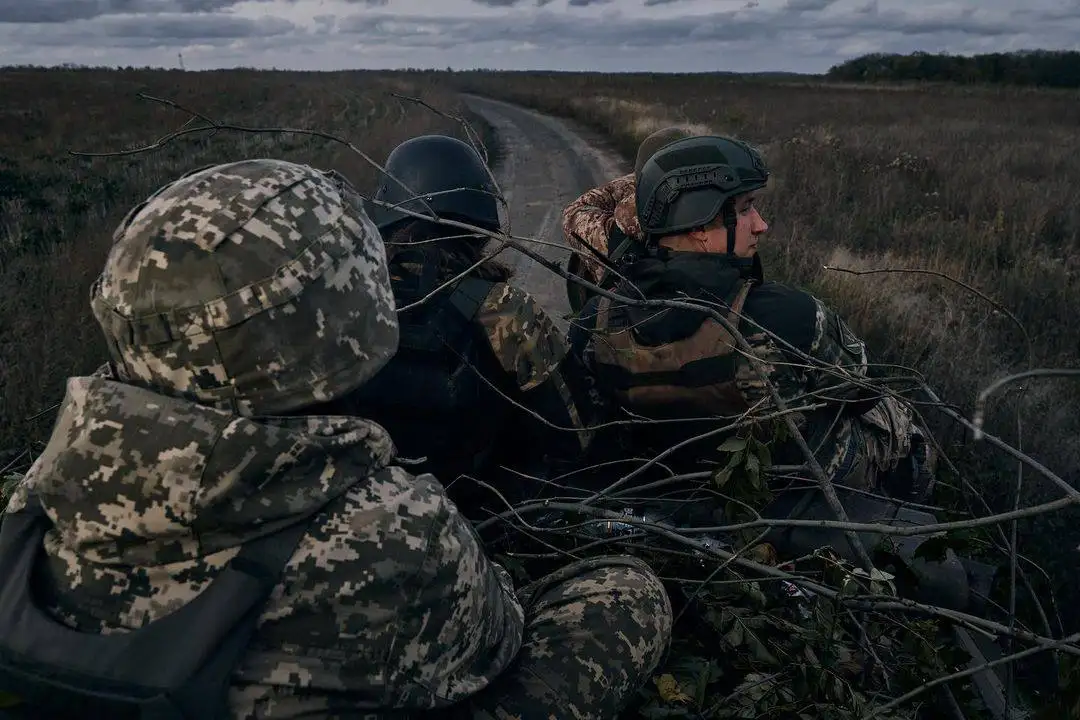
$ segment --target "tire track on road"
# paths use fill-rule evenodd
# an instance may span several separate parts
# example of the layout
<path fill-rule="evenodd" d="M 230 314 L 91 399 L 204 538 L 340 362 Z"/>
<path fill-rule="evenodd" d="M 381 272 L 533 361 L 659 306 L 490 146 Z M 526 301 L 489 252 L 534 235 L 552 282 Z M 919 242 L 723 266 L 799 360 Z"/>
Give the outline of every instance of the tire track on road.
<path fill-rule="evenodd" d="M 533 246 L 538 254 L 565 267 L 571 253 L 562 243 L 561 214 L 566 205 L 586 190 L 630 171 L 630 166 L 597 135 L 571 122 L 509 103 L 463 93 L 463 98 L 470 108 L 494 127 L 503 154 L 494 172 L 509 206 L 510 229 L 513 234 L 557 244 L 561 247 L 538 244 Z M 565 316 L 570 313 L 565 280 L 518 251 L 509 248 L 501 257 L 515 268 L 517 282 L 540 302 L 564 331 L 568 326 Z"/>

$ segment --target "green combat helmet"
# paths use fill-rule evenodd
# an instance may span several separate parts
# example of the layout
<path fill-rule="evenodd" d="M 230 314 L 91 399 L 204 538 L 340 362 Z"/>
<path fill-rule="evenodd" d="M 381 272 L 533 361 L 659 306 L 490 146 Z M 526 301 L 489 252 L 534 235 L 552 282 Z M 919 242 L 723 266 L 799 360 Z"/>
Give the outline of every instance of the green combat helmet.
<path fill-rule="evenodd" d="M 123 381 L 247 416 L 283 414 L 344 395 L 374 375 L 396 351 L 399 328 L 380 234 L 363 209 L 362 198 L 341 175 L 279 160 L 253 159 L 196 170 L 161 188 L 129 213 L 117 228 L 105 268 L 90 292 L 93 312 L 104 332 L 117 375 Z"/>
<path fill-rule="evenodd" d="M 722 215 L 728 238 L 727 253 L 736 264 L 752 264 L 752 259 L 739 259 L 734 257 L 736 217 L 734 206 L 734 197 L 765 187 L 770 174 L 758 151 L 745 142 L 722 136 L 696 136 L 669 143 L 658 150 L 642 166 L 636 188 L 637 214 L 646 249 L 653 247 L 659 238 L 705 226 Z"/>

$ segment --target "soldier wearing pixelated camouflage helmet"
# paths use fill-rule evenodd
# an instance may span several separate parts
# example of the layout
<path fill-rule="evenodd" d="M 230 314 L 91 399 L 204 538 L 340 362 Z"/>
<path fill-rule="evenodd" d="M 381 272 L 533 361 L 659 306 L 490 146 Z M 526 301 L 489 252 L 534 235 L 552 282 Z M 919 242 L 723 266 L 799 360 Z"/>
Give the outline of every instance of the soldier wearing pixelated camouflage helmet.
<path fill-rule="evenodd" d="M 650 418 L 718 416 L 733 418 L 777 411 L 767 383 L 771 383 L 790 407 L 825 401 L 826 408 L 796 416 L 827 475 L 838 485 L 885 489 L 904 498 L 925 496 L 932 484 L 933 458 L 907 403 L 867 386 L 872 368 L 865 345 L 839 316 L 811 294 L 779 283 L 765 281 L 756 246 L 769 228 L 755 205 L 756 196 L 768 183 L 769 172 L 758 150 L 742 141 L 720 136 L 688 137 L 665 145 L 643 163 L 635 188 L 640 235 L 616 292 L 628 297 L 704 300 L 716 304 L 751 345 L 752 354 L 744 354 L 723 324 L 697 311 L 628 306 L 605 298 L 593 298 L 580 315 L 580 324 L 571 330 L 571 346 L 616 405 Z M 686 430 L 671 425 L 642 427 L 631 441 L 634 447 L 668 446 L 685 438 Z M 801 464 L 806 460 L 792 443 L 774 448 L 773 459 L 782 464 Z M 699 444 L 683 450 L 693 462 L 702 454 Z"/>
<path fill-rule="evenodd" d="M 457 705 L 471 717 L 613 717 L 659 661 L 671 634 L 672 612 L 662 585 L 642 562 L 618 556 L 574 565 L 517 595 L 508 572 L 487 558 L 474 531 L 432 475 L 415 476 L 392 464 L 394 441 L 373 421 L 335 412 L 334 403 L 375 375 L 395 353 L 399 332 L 382 241 L 356 193 L 341 176 L 278 160 L 248 160 L 198 170 L 164 187 L 124 218 L 92 296 L 93 311 L 107 339 L 111 361 L 92 376 L 70 378 L 50 441 L 10 500 L 0 535 L 0 690 L 14 691 L 50 717 L 120 717 L 132 711 L 192 719 L 386 716 Z"/>
<path fill-rule="evenodd" d="M 636 181 L 646 160 L 665 145 L 694 134 L 688 129 L 677 126 L 661 128 L 647 136 L 639 145 L 633 173 L 618 177 L 601 186 L 588 190 L 569 204 L 562 212 L 562 233 L 568 246 L 577 250 L 570 259 L 568 268 L 570 272 L 594 283 L 599 283 L 605 275 L 605 267 L 596 255 L 608 257 L 624 239 L 640 239 L 641 233 L 636 213 L 635 194 Z M 572 310 L 579 311 L 590 295 L 587 289 L 570 280 L 566 286 Z"/>

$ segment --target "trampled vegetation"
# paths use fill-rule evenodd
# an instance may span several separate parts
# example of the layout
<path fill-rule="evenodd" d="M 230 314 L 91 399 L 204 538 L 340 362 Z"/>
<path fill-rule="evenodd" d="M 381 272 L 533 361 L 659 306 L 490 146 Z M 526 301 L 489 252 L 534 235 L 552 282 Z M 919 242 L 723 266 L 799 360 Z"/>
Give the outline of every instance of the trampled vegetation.
<path fill-rule="evenodd" d="M 309 128 L 345 136 L 377 161 L 405 137 L 434 130 L 464 136 L 459 123 L 389 94 L 420 96 L 442 111 L 463 112 L 452 89 L 472 91 L 572 117 L 610 136 L 630 156 L 644 134 L 677 121 L 737 135 L 762 146 L 775 178 L 762 204 L 772 229 L 763 249 L 767 275 L 808 287 L 838 308 L 882 360 L 917 369 L 942 396 L 969 418 L 977 391 L 1004 374 L 1033 367 L 1076 367 L 1080 358 L 1080 293 L 1067 289 L 1080 270 L 1080 213 L 1072 200 L 1080 175 L 1079 108 L 1074 93 L 985 89 L 851 88 L 823 82 L 744 80 L 732 77 L 491 73 L 313 73 L 21 70 L 0 71 L 0 96 L 19 99 L 0 109 L 0 411 L 0 468 L 24 469 L 48 436 L 65 377 L 92 371 L 105 355 L 87 303 L 87 291 L 107 252 L 111 230 L 131 205 L 172 177 L 197 166 L 245 157 L 271 155 L 339 169 L 369 191 L 376 171 L 339 144 L 298 135 L 221 133 L 186 137 L 150 153 L 95 159 L 68 156 L 68 149 L 101 152 L 145 146 L 186 122 L 187 114 L 137 97 L 138 92 L 168 99 L 228 124 Z M 713 609 L 681 632 L 718 632 L 727 656 L 713 659 L 675 653 L 646 694 L 640 717 L 856 718 L 930 679 L 964 667 L 940 622 L 913 614 L 900 621 L 874 604 L 855 616 L 827 596 L 793 595 L 778 606 L 776 584 L 727 581 L 697 596 Z M 1080 476 L 1080 383 L 1039 378 L 991 398 L 986 429 L 1027 452 L 1067 479 Z M 1068 583 L 1080 537 L 1080 513 L 1070 510 L 1020 522 L 1020 552 L 1047 569 L 1063 609 L 1071 606 Z M 928 415 L 948 453 L 973 471 L 987 502 L 995 512 L 1013 508 L 1017 468 L 941 416 Z M 803 560 L 800 570 L 830 586 L 844 586 L 851 569 L 825 553 Z M 1024 477 L 1022 506 L 1058 498 L 1060 492 L 1029 471 Z M 753 494 L 757 477 L 738 476 L 731 486 Z M 913 718 L 913 702 L 879 717 Z M 866 578 L 870 592 L 884 592 L 887 580 Z M 914 270 L 860 276 L 844 271 Z M 744 460 L 757 451 L 747 445 L 737 452 Z"/>

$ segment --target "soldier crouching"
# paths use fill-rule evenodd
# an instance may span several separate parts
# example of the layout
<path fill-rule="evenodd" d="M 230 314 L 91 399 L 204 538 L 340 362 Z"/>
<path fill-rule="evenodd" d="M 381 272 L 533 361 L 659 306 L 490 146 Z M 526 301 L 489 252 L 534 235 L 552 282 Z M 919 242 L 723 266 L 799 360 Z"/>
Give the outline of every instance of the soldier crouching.
<path fill-rule="evenodd" d="M 425 716 L 436 711 L 497 718 L 612 718 L 655 667 L 669 642 L 673 615 L 663 585 L 642 562 L 621 556 L 578 563 L 515 593 L 508 572 L 487 558 L 474 531 L 432 475 L 414 476 L 390 463 L 395 448 L 386 430 L 366 418 L 332 413 L 334 401 L 366 382 L 395 354 L 398 326 L 382 243 L 356 192 L 339 175 L 276 160 L 250 160 L 201 169 L 162 188 L 124 218 L 92 295 L 92 310 L 106 337 L 111 361 L 92 376 L 71 378 L 49 443 L 13 495 L 0 534 L 0 689 L 22 696 L 30 717 L 321 718 Z"/>
<path fill-rule="evenodd" d="M 635 186 L 635 205 L 641 234 L 623 261 L 624 279 L 614 289 L 620 296 L 703 302 L 714 305 L 745 338 L 749 351 L 739 347 L 729 329 L 702 310 L 629 306 L 601 296 L 589 301 L 571 332 L 572 348 L 616 406 L 640 416 L 659 419 L 762 416 L 778 411 L 772 390 L 790 407 L 825 406 L 795 414 L 810 447 L 832 483 L 863 489 L 880 489 L 901 500 L 926 498 L 932 486 L 935 461 L 923 429 L 914 420 L 911 408 L 895 396 L 880 393 L 869 384 L 873 373 L 865 345 L 836 313 L 811 294 L 764 278 L 756 246 L 769 227 L 755 206 L 755 194 L 766 186 L 769 173 L 757 150 L 736 139 L 703 135 L 670 142 L 643 162 Z M 630 445 L 660 450 L 704 431 L 699 423 L 689 432 L 677 426 L 645 426 Z M 802 464 L 806 459 L 792 443 L 785 443 L 771 458 L 779 464 Z M 700 444 L 685 448 L 683 456 L 699 457 L 703 452 Z"/>

